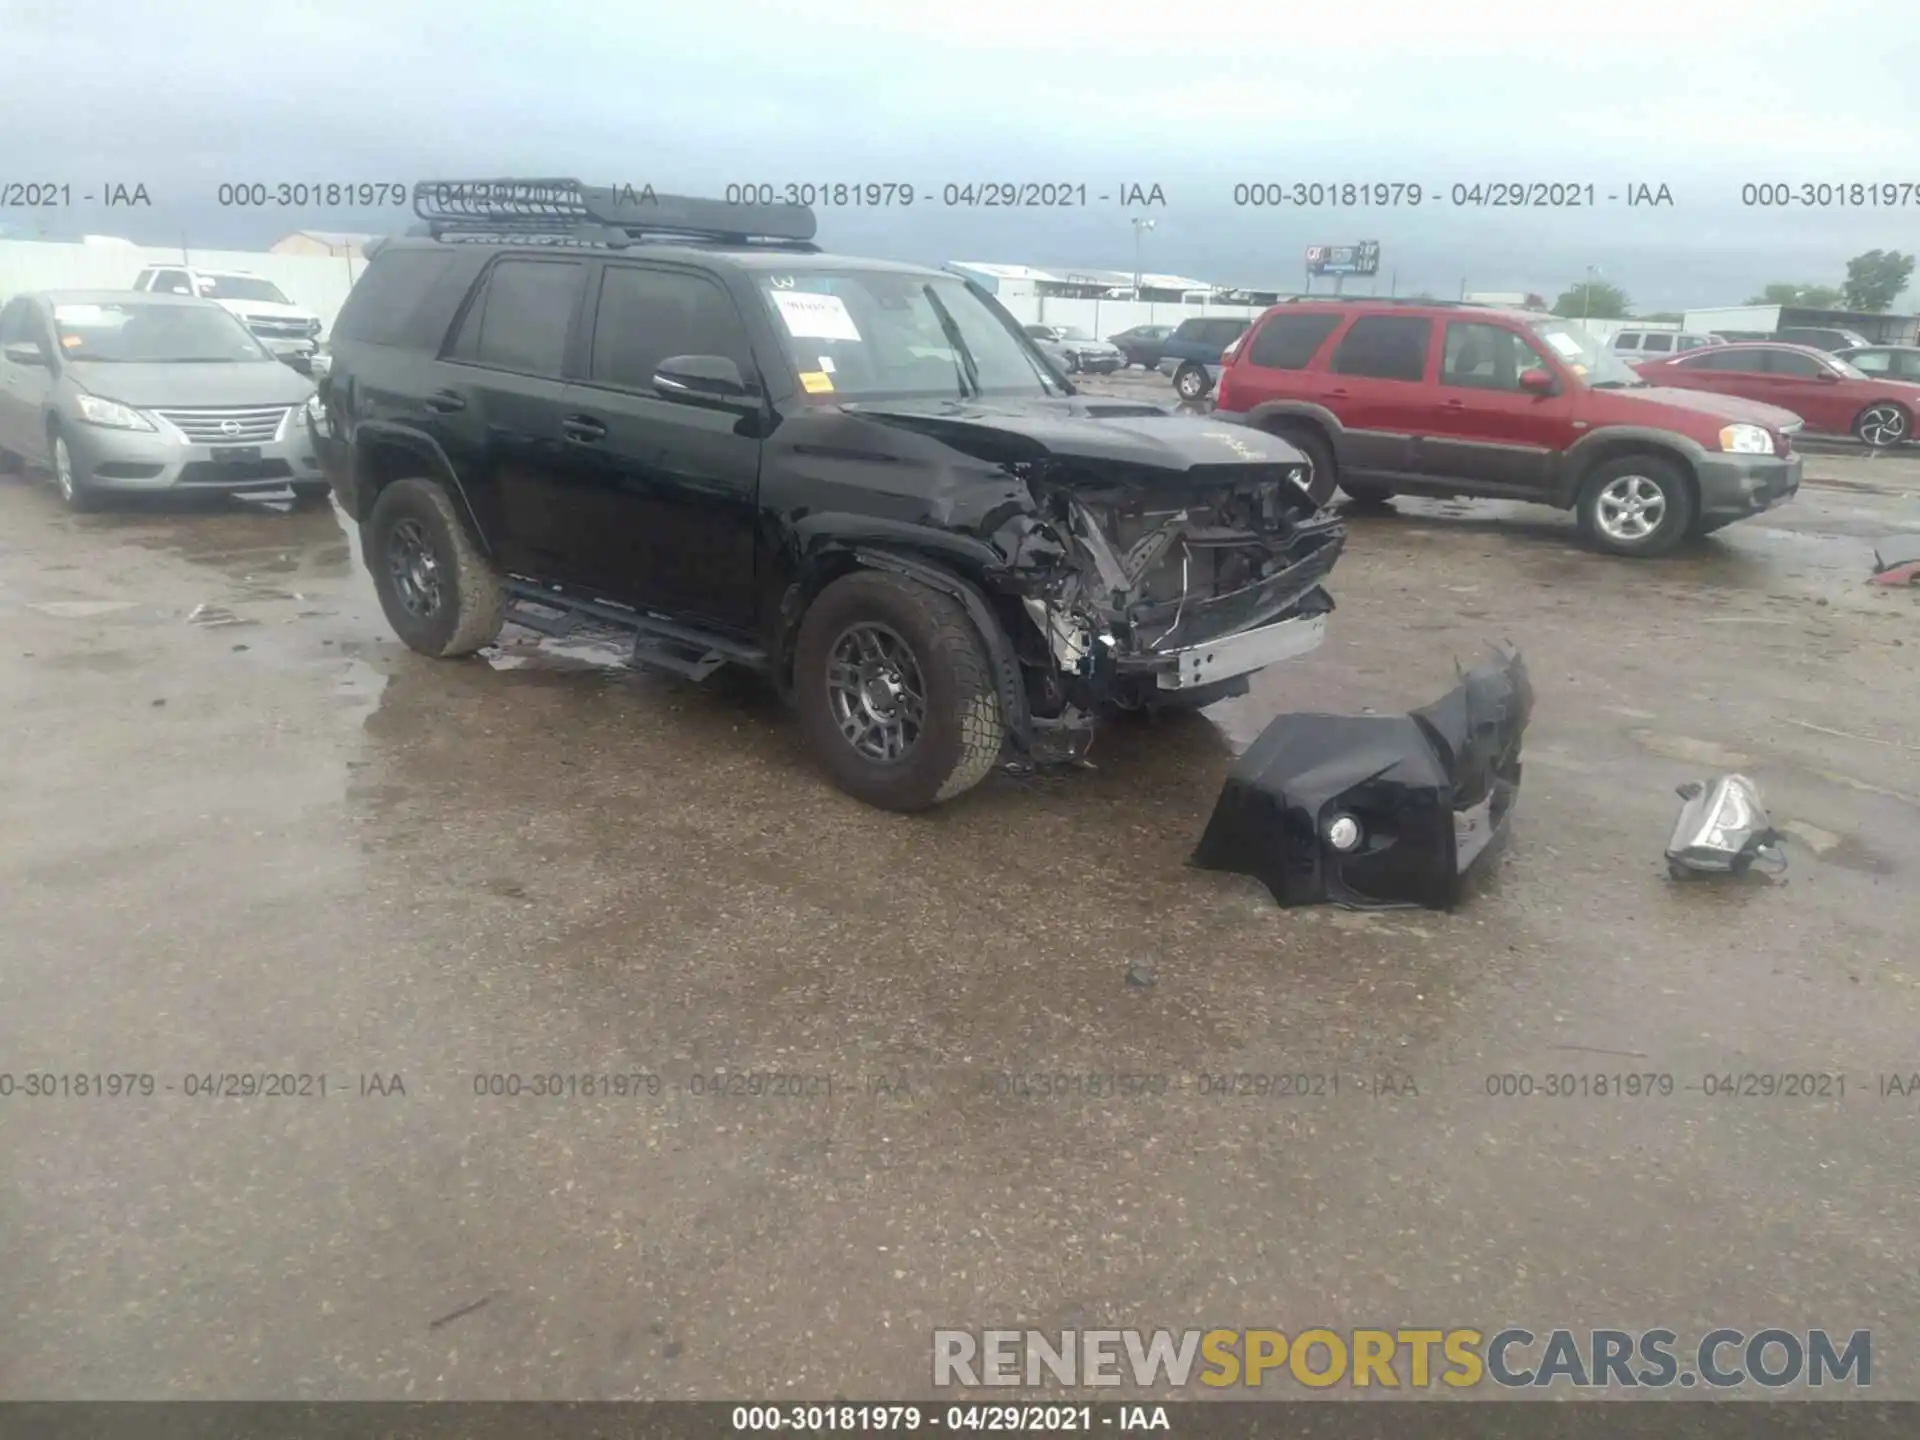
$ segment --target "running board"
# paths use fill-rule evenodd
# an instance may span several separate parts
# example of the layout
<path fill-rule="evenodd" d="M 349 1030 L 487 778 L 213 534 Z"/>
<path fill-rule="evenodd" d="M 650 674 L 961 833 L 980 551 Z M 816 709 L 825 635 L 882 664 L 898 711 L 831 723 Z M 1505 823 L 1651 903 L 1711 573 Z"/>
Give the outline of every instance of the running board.
<path fill-rule="evenodd" d="M 587 599 L 526 582 L 512 581 L 506 586 L 509 598 L 505 620 L 552 638 L 566 638 L 590 622 L 632 633 L 631 664 L 701 681 L 726 663 L 763 673 L 769 668 L 766 651 L 737 639 L 600 600 Z"/>

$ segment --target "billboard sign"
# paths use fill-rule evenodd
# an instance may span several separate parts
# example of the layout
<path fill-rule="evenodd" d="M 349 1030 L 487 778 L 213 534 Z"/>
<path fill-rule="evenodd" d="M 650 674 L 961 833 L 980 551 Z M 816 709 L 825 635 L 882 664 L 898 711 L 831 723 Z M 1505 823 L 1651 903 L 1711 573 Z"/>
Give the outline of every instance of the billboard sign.
<path fill-rule="evenodd" d="M 1378 274 L 1380 246 L 1378 241 L 1364 241 L 1354 245 L 1314 245 L 1306 248 L 1305 259 L 1307 272 L 1311 275 L 1349 275 L 1370 276 Z"/>

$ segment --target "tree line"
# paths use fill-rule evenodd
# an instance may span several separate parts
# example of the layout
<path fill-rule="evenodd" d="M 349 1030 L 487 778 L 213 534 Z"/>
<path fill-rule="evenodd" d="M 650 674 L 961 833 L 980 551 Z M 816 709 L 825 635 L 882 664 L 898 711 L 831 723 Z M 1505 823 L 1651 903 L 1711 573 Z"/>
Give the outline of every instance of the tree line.
<path fill-rule="evenodd" d="M 1768 285 L 1745 303 L 1884 314 L 1908 285 L 1917 261 L 1913 254 L 1874 248 L 1848 260 L 1845 279 L 1839 286 L 1815 283 L 1780 282 Z M 1632 315 L 1631 300 L 1621 288 L 1603 280 L 1589 280 L 1571 286 L 1558 297 L 1552 308 L 1554 314 L 1570 318 L 1619 319 Z M 1680 321 L 1678 312 L 1662 312 L 1639 319 Z"/>

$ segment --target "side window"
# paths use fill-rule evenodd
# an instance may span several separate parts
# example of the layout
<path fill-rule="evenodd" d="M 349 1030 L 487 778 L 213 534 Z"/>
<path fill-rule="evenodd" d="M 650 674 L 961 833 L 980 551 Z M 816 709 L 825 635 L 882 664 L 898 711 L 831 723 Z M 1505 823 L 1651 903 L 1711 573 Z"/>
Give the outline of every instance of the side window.
<path fill-rule="evenodd" d="M 1896 372 L 1901 378 L 1914 381 L 1920 381 L 1920 350 L 1902 350 L 1894 353 Z"/>
<path fill-rule="evenodd" d="M 718 284 L 689 272 L 616 265 L 605 270 L 594 326 L 590 374 L 594 381 L 636 390 L 651 390 L 654 371 L 661 359 L 682 354 L 720 355 L 734 360 L 751 380 L 754 370 L 747 334 L 730 297 Z"/>
<path fill-rule="evenodd" d="M 1639 349 L 1641 337 L 1638 332 L 1623 331 L 1616 335 L 1613 344 L 1613 349 L 1625 351 Z"/>
<path fill-rule="evenodd" d="M 153 272 L 149 290 L 161 293 L 175 292 L 188 294 L 192 293 L 188 275 L 184 270 L 170 269 L 158 269 Z"/>
<path fill-rule="evenodd" d="M 1845 357 L 1854 367 L 1865 373 L 1873 375 L 1889 375 L 1893 373 L 1894 353 L 1886 351 L 1867 351 Z"/>
<path fill-rule="evenodd" d="M 1191 319 L 1181 323 L 1173 333 L 1172 339 L 1184 342 L 1194 342 L 1202 340 L 1206 321 L 1198 319 Z"/>
<path fill-rule="evenodd" d="M 357 278 L 334 323 L 333 339 L 383 345 L 396 345 L 409 336 L 411 322 L 451 259 L 439 250 L 423 248 L 380 251 Z M 440 337 L 436 335 L 427 344 L 436 348 Z"/>
<path fill-rule="evenodd" d="M 1518 391 L 1518 376 L 1528 370 L 1547 368 L 1538 355 L 1513 330 L 1479 322 L 1451 322 L 1447 323 L 1441 375 L 1442 385 L 1509 391 Z"/>
<path fill-rule="evenodd" d="M 579 263 L 508 259 L 496 262 L 467 313 L 449 357 L 527 375 L 559 378 L 569 331 L 585 268 Z"/>
<path fill-rule="evenodd" d="M 1667 353 L 1673 350 L 1673 335 L 1666 333 L 1647 333 L 1642 340 L 1641 349 L 1646 352 L 1656 352 Z"/>
<path fill-rule="evenodd" d="M 1338 326 L 1341 318 L 1338 314 L 1288 313 L 1283 312 L 1268 319 L 1254 335 L 1248 354 L 1248 362 L 1258 367 L 1282 370 L 1304 369 L 1321 345 Z"/>
<path fill-rule="evenodd" d="M 1763 373 L 1767 370 L 1766 351 L 1746 349 L 1722 352 L 1712 357 L 1714 369 L 1750 374 Z"/>
<path fill-rule="evenodd" d="M 150 269 L 144 269 L 135 277 L 132 289 L 144 291 L 150 289 L 154 271 Z"/>
<path fill-rule="evenodd" d="M 1809 379 L 1817 378 L 1825 369 L 1814 357 L 1787 350 L 1773 350 L 1766 353 L 1766 373 Z"/>
<path fill-rule="evenodd" d="M 1335 373 L 1403 381 L 1420 381 L 1424 376 L 1432 323 L 1424 318 L 1393 316 L 1363 316 L 1353 323 L 1334 354 L 1330 367 Z"/>
<path fill-rule="evenodd" d="M 1679 368 L 1692 371 L 1725 370 L 1737 368 L 1732 362 L 1737 361 L 1738 356 L 1721 352 L 1709 347 L 1689 356 L 1679 364 Z"/>
<path fill-rule="evenodd" d="M 1697 336 L 1682 335 L 1677 338 L 1677 350 L 1683 352 L 1700 348 L 1706 343 Z"/>
<path fill-rule="evenodd" d="M 1212 331 L 1208 338 L 1209 343 L 1225 347 L 1241 337 L 1248 327 L 1247 322 L 1233 319 L 1224 319 L 1213 322 Z"/>

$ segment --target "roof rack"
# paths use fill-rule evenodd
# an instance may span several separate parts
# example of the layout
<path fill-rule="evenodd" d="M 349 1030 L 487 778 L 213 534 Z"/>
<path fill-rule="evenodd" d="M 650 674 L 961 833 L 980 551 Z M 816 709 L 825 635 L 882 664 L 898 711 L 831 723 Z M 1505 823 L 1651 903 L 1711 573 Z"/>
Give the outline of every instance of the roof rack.
<path fill-rule="evenodd" d="M 1512 308 L 1493 306 L 1481 301 L 1419 299 L 1411 297 L 1384 297 L 1347 294 L 1301 294 L 1289 296 L 1283 303 L 1315 303 L 1330 302 L 1450 308 Z"/>
<path fill-rule="evenodd" d="M 719 200 L 656 194 L 650 186 L 586 186 L 571 178 L 423 180 L 414 184 L 413 209 L 423 223 L 412 231 L 442 240 L 590 246 L 618 249 L 641 243 L 706 244 L 816 252 L 814 211 L 803 205 L 734 204 Z"/>

